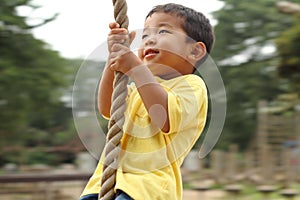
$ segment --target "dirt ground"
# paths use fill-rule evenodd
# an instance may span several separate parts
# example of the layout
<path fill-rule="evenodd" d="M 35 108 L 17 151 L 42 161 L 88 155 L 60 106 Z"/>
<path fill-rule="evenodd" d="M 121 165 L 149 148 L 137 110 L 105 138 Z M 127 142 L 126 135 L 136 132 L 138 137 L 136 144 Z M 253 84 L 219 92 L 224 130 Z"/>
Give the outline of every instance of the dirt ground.
<path fill-rule="evenodd" d="M 19 191 L 13 190 L 9 193 L 1 193 L 5 186 L 6 188 L 8 184 L 0 185 L 0 199 L 11 200 L 16 200 L 14 199 L 23 200 L 78 200 L 79 197 L 86 183 L 81 181 L 71 181 L 69 182 L 40 183 L 31 185 L 28 183 L 24 183 L 21 185 L 14 184 L 11 186 Z M 220 189 L 218 190 L 209 190 L 205 191 L 193 190 L 189 190 L 185 189 L 183 192 L 183 200 L 267 200 L 287 200 L 287 198 L 279 197 L 279 194 L 276 198 L 270 197 L 265 197 L 259 194 L 253 195 L 241 195 L 235 196 L 226 192 L 226 191 Z M 296 198 L 292 200 L 300 200 L 300 193 Z"/>

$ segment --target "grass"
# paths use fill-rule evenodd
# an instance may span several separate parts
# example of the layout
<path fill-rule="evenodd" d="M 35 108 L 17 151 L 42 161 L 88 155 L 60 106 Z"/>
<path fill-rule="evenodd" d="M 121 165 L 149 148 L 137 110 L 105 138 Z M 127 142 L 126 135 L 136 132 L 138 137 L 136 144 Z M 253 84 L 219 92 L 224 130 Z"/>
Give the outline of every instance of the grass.
<path fill-rule="evenodd" d="M 280 193 L 281 188 L 282 189 L 280 185 L 276 185 L 274 186 L 278 189 L 274 190 L 274 192 L 270 192 L 269 194 L 264 194 L 258 191 L 256 185 L 248 184 L 242 184 L 243 189 L 242 190 L 239 194 L 235 195 L 232 193 L 231 195 L 228 191 L 224 193 L 224 197 L 220 198 L 213 198 L 216 200 L 220 199 L 225 200 L 275 200 L 285 200 L 288 198 L 283 197 Z M 215 184 L 210 187 L 210 191 L 225 190 L 224 186 L 220 184 Z M 296 190 L 300 193 L 300 184 L 298 182 L 297 184 L 291 185 L 291 189 L 292 188 Z M 193 189 L 192 185 L 188 183 L 184 183 L 184 189 Z M 300 200 L 300 194 L 299 195 L 293 200 Z"/>

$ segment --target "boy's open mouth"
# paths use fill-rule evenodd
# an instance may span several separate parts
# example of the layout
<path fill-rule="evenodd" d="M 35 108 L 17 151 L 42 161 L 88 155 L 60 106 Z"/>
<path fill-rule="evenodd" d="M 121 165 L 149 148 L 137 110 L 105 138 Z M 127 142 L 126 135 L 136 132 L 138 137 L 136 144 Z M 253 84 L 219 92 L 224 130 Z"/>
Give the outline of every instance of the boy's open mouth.
<path fill-rule="evenodd" d="M 159 52 L 157 49 L 147 49 L 145 50 L 144 51 L 144 57 L 147 58 L 154 56 L 160 53 Z"/>

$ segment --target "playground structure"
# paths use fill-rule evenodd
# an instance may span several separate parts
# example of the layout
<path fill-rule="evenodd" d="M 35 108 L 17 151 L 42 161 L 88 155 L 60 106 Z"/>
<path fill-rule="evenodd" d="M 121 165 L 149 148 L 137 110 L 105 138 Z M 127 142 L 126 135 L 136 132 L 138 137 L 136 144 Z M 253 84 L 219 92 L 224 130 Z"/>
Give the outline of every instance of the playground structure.
<path fill-rule="evenodd" d="M 183 170 L 184 174 L 184 182 L 196 190 L 204 191 L 209 190 L 213 187 L 220 186 L 223 190 L 236 195 L 240 194 L 243 190 L 243 185 L 250 185 L 255 186 L 257 191 L 266 195 L 275 192 L 284 196 L 292 198 L 300 193 L 299 187 L 293 187 L 300 182 L 300 112 L 299 99 L 297 95 L 293 94 L 280 95 L 276 100 L 270 102 L 262 101 L 258 103 L 257 114 L 257 129 L 255 135 L 248 148 L 245 152 L 240 152 L 237 144 L 232 144 L 227 151 L 215 150 L 211 152 L 209 157 L 201 161 L 198 169 L 193 169 L 194 178 L 191 174 L 191 170 Z M 186 164 L 183 169 L 190 168 Z M 208 161 L 209 159 L 209 167 L 205 166 Z"/>

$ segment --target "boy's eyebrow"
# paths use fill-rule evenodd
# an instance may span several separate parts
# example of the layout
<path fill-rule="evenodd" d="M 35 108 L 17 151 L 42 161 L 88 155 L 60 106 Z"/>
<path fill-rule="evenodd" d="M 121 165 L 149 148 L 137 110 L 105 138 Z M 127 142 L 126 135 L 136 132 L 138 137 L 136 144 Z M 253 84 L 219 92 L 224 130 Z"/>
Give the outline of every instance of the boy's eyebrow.
<path fill-rule="evenodd" d="M 160 27 L 166 26 L 170 28 L 174 27 L 169 24 L 170 23 L 165 22 L 161 22 L 160 24 L 159 22 L 159 27 Z"/>
<path fill-rule="evenodd" d="M 166 27 L 170 28 L 174 27 L 170 25 L 170 24 L 166 22 L 163 22 L 159 23 L 157 27 L 146 27 L 142 30 L 145 31 L 152 28 L 156 28 L 159 27 L 157 28 Z"/>

